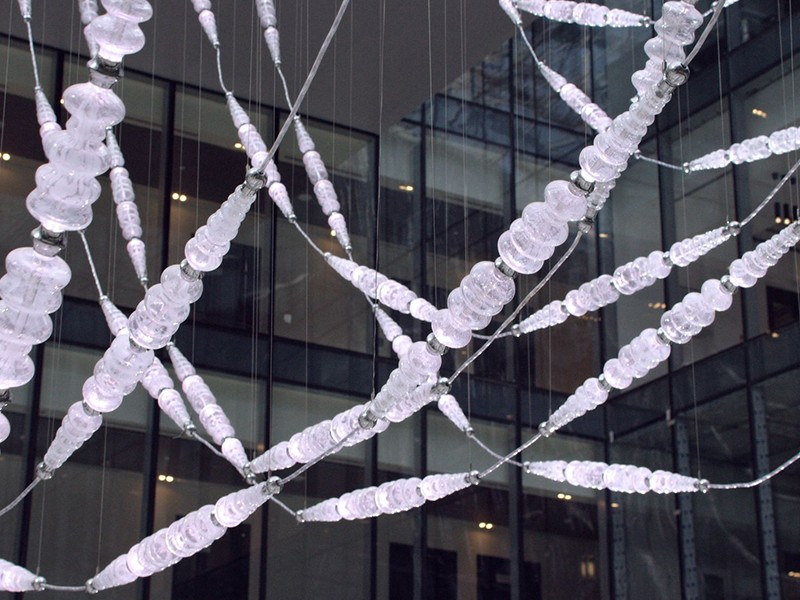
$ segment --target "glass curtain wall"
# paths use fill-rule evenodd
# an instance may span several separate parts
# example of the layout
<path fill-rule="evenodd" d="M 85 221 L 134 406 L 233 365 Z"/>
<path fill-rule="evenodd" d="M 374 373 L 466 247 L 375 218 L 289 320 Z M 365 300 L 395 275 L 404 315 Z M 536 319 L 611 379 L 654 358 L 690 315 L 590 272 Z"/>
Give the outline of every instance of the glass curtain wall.
<path fill-rule="evenodd" d="M 800 598 L 800 550 L 795 522 L 800 493 L 793 470 L 763 488 L 687 496 L 629 496 L 557 485 L 505 464 L 479 486 L 416 511 L 365 522 L 301 525 L 281 507 L 271 503 L 209 550 L 150 580 L 107 593 L 109 598 L 305 598 L 458 599 Z M 520 38 L 503 45 L 379 138 L 312 119 L 306 123 L 326 164 L 350 228 L 355 261 L 377 268 L 442 307 L 448 293 L 477 261 L 494 259 L 496 238 L 553 179 L 568 177 L 591 134 L 542 79 Z M 376 330 L 368 303 L 324 263 L 262 193 L 221 268 L 203 281 L 208 290 L 175 340 L 224 406 L 249 455 L 257 454 L 308 426 L 368 399 L 397 362 L 389 345 Z M 734 307 L 688 346 L 674 349 L 671 361 L 559 434 L 532 447 L 521 460 L 589 460 L 644 465 L 726 482 L 751 480 L 797 452 L 794 387 L 799 373 L 798 278 L 790 256 L 761 283 L 734 298 Z M 139 389 L 67 465 L 1 522 L 0 555 L 46 574 L 54 583 L 76 584 L 145 535 L 243 485 L 236 472 L 157 413 L 154 402 Z M 534 435 L 539 424 L 643 327 L 655 327 L 661 312 L 796 216 L 797 186 L 793 180 L 768 211 L 703 261 L 616 305 L 521 339 L 501 339 L 457 380 L 453 391 L 481 441 L 500 454 Z M 222 96 L 130 71 L 119 89 L 130 110 L 118 133 L 144 223 L 151 278 L 179 258 L 185 242 L 241 181 L 246 167 Z M 701 53 L 689 84 L 648 134 L 641 153 L 675 165 L 743 139 L 798 124 L 794 62 L 800 35 L 790 36 L 787 4 L 751 0 L 726 9 L 720 40 Z M 588 280 L 639 256 L 748 214 L 796 159 L 785 156 L 697 175 L 635 159 L 593 229 L 566 265 L 521 314 L 522 318 Z M 72 239 L 66 255 L 74 274 L 53 340 L 36 351 L 38 374 L 5 409 L 13 428 L 0 456 L 0 503 L 7 503 L 23 487 L 109 338 L 96 304 L 96 291 L 81 245 Z M 494 460 L 431 406 L 373 440 L 328 458 L 288 485 L 280 499 L 293 511 L 354 489 L 404 477 L 487 468 Z M 525 31 L 541 59 L 585 90 L 613 116 L 626 108 L 632 92 L 627 78 L 642 62 L 646 31 L 596 31 L 536 19 Z M 0 205 L 1 252 L 26 244 L 34 224 L 23 211 L 35 170 L 44 160 L 36 133 L 27 49 L 14 39 L 0 51 L 6 110 L 28 118 L 3 119 L 0 153 L 4 200 Z M 103 189 L 88 236 L 105 292 L 126 311 L 141 300 L 113 216 L 107 177 L 100 177 Z M 302 227 L 321 250 L 344 255 L 318 208 L 291 134 L 276 157 Z M 85 74 L 79 62 L 58 51 L 40 53 L 40 70 L 50 99 Z M 246 103 L 254 123 L 268 140 L 287 115 L 268 106 Z M 423 339 L 430 329 L 404 315 L 392 315 L 412 339 Z M 447 355 L 442 373 L 451 373 L 478 344 Z M 541 279 L 520 276 L 516 303 Z M 646 13 L 650 7 L 633 0 L 614 6 Z M 501 313 L 486 330 L 491 332 L 509 313 Z"/>

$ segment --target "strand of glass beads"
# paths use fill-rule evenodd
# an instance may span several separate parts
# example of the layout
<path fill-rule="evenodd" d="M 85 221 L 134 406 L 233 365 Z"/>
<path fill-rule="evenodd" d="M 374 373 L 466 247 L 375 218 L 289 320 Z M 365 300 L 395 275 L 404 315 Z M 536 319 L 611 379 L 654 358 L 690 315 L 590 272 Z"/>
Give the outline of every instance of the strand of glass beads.
<path fill-rule="evenodd" d="M 248 471 L 257 474 L 286 469 L 297 464 L 305 464 L 334 449 L 341 443 L 345 446 L 351 446 L 361 442 L 385 430 L 390 425 L 387 419 L 378 419 L 372 427 L 361 427 L 360 419 L 370 405 L 366 403 L 357 405 L 338 414 L 331 419 L 324 420 L 308 427 L 294 434 L 286 441 L 279 442 L 247 464 Z"/>
<path fill-rule="evenodd" d="M 370 298 L 377 300 L 385 306 L 404 314 L 408 314 L 417 319 L 430 322 L 435 314 L 436 308 L 430 302 L 420 297 L 406 286 L 371 268 L 361 265 L 350 259 L 336 256 L 330 253 L 325 253 L 324 257 L 327 263 L 344 279 L 351 282 L 354 287 Z"/>
<path fill-rule="evenodd" d="M 187 243 L 185 252 L 187 257 L 181 266 L 173 265 L 163 272 L 160 283 L 148 289 L 145 296 L 127 322 L 127 328 L 122 326 L 121 318 L 109 309 L 109 302 L 100 302 L 109 316 L 109 325 L 118 332 L 110 347 L 96 364 L 93 373 L 83 384 L 83 404 L 96 413 L 102 414 L 113 411 L 120 406 L 125 396 L 131 392 L 154 361 L 153 349 L 164 347 L 189 313 L 189 307 L 202 293 L 201 274 L 217 267 L 222 259 L 263 182 L 261 178 L 251 174 L 244 185 L 239 186 Z M 87 425 L 77 433 L 63 422 L 49 450 L 55 459 L 49 463 L 45 460 L 36 468 L 39 479 L 51 479 L 54 470 L 76 449 L 92 435 Z"/>
<path fill-rule="evenodd" d="M 124 105 L 110 89 L 110 79 L 95 64 L 89 82 L 70 86 L 64 93 L 64 106 L 71 116 L 64 131 L 57 125 L 54 113 L 38 84 L 35 90 L 37 114 L 43 146 L 48 162 L 37 169 L 36 187 L 26 198 L 27 209 L 42 225 L 34 233 L 34 248 L 20 248 L 10 253 L 6 261 L 7 272 L 0 285 L 0 339 L 3 343 L 0 353 L 0 393 L 28 382 L 33 375 L 33 364 L 28 355 L 33 345 L 41 343 L 52 333 L 52 321 L 48 315 L 61 305 L 61 291 L 71 277 L 70 269 L 57 255 L 63 246 L 64 232 L 84 229 L 92 220 L 91 204 L 99 197 L 100 186 L 95 177 L 109 169 L 108 151 L 103 143 L 106 128 L 121 121 L 124 116 Z M 138 23 L 149 18 L 150 6 L 142 0 L 141 4 L 133 2 L 123 7 L 115 7 L 96 30 L 94 38 L 105 60 L 109 60 L 107 48 L 122 43 L 116 38 L 120 21 L 128 22 L 120 39 L 135 31 L 143 38 Z M 22 2 L 19 7 L 28 26 L 31 18 L 29 2 Z M 115 49 L 120 59 L 128 49 L 139 50 L 123 44 Z"/>
<path fill-rule="evenodd" d="M 170 342 L 167 346 L 169 357 L 184 392 L 190 404 L 198 416 L 200 423 L 216 444 L 220 446 L 223 456 L 238 470 L 243 473 L 248 462 L 247 454 L 242 443 L 236 436 L 235 430 L 224 410 L 218 403 L 216 397 L 188 359 L 179 351 L 174 343 Z"/>
<path fill-rule="evenodd" d="M 556 300 L 546 305 L 522 321 L 512 329 L 515 335 L 524 334 L 554 326 L 564 322 L 570 316 L 578 317 L 614 303 L 622 295 L 632 295 L 669 276 L 673 266 L 686 267 L 723 243 L 738 232 L 738 223 L 732 223 L 728 226 L 718 228 L 674 243 L 667 252 L 653 251 L 648 256 L 637 258 L 617 268 L 612 275 L 602 275 L 567 293 L 564 300 Z"/>
<path fill-rule="evenodd" d="M 223 536 L 227 530 L 239 525 L 251 515 L 273 495 L 280 491 L 273 482 L 269 481 L 224 496 L 213 505 L 206 505 L 173 522 L 170 526 L 163 528 L 132 546 L 128 552 L 117 557 L 97 574 L 86 582 L 86 592 L 93 593 L 130 583 L 139 578 L 148 577 L 169 567 L 201 551 Z"/>
<path fill-rule="evenodd" d="M 449 394 L 444 394 L 438 400 L 437 405 L 440 411 L 460 430 L 466 433 L 473 430 L 468 419 L 461 408 L 459 403 L 455 397 Z"/>
<path fill-rule="evenodd" d="M 330 229 L 336 233 L 336 239 L 349 256 L 353 249 L 345 218 L 341 212 L 341 206 L 325 165 L 312 138 L 302 122 L 300 116 L 296 115 L 292 121 L 298 145 L 307 175 L 313 187 L 313 193 L 327 219 Z M 277 27 L 277 18 L 273 0 L 256 0 L 256 7 L 261 25 L 264 31 L 264 37 L 271 59 L 283 85 L 286 102 L 291 107 L 292 102 L 281 64 L 280 36 Z"/>
<path fill-rule="evenodd" d="M 574 112 L 590 127 L 596 131 L 604 131 L 610 127 L 612 120 L 601 107 L 592 101 L 580 88 L 569 82 L 561 75 L 543 62 L 536 53 L 524 30 L 519 13 L 511 0 L 500 0 L 500 4 L 515 24 L 537 67 L 551 87 Z M 585 3 L 579 6 L 587 6 Z"/>
<path fill-rule="evenodd" d="M 441 499 L 475 484 L 474 473 L 430 474 L 422 479 L 418 478 L 399 479 L 376 486 L 360 489 L 323 501 L 297 513 L 298 520 L 302 522 L 330 522 L 370 518 L 385 514 L 393 514 L 407 511 L 418 507 L 427 502 Z"/>
<path fill-rule="evenodd" d="M 732 163 L 736 165 L 761 160 L 773 155 L 778 155 L 800 150 L 800 127 L 790 127 L 775 131 L 768 135 L 763 135 L 741 141 L 732 145 L 726 149 L 719 149 L 688 162 L 682 166 L 687 173 L 726 167 Z"/>
<path fill-rule="evenodd" d="M 524 209 L 522 217 L 514 221 L 509 229 L 500 236 L 498 249 L 503 265 L 516 273 L 536 273 L 553 253 L 555 247 L 566 241 L 568 234 L 567 221 L 582 219 L 586 209 L 586 193 L 591 191 L 591 182 L 609 183 L 619 177 L 656 115 L 661 112 L 671 97 L 671 89 L 687 80 L 688 72 L 679 68 L 671 68 L 648 84 L 640 96 L 625 113 L 615 118 L 611 127 L 596 136 L 593 144 L 584 148 L 580 155 L 581 172 L 576 179 L 581 188 L 568 182 L 552 182 L 550 201 L 531 203 Z M 448 297 L 448 308 L 438 311 L 432 322 L 434 333 L 439 342 L 450 348 L 461 348 L 469 342 L 472 330 L 488 325 L 487 317 L 503 308 L 498 304 L 504 290 L 511 289 L 513 298 L 513 281 L 498 268 L 500 276 L 496 275 L 492 293 L 498 294 L 497 298 L 489 298 L 484 306 L 469 306 L 463 302 L 457 290 Z M 655 25 L 656 37 L 644 44 L 648 55 L 663 54 L 663 48 L 671 48 L 673 56 L 683 57 L 682 45 L 692 43 L 694 31 L 702 24 L 702 17 L 691 4 L 684 2 L 667 2 L 664 6 L 664 14 Z M 604 188 L 595 203 L 601 206 L 610 188 Z"/>
<path fill-rule="evenodd" d="M 606 6 L 585 2 L 575 2 L 568 0 L 513 0 L 518 9 L 540 17 L 555 21 L 593 27 L 648 27 L 653 24 L 649 17 L 619 9 L 610 9 Z"/>
<path fill-rule="evenodd" d="M 524 472 L 559 482 L 565 482 L 580 487 L 600 490 L 605 489 L 616 492 L 645 494 L 652 491 L 659 494 L 705 492 L 709 489 L 709 481 L 662 470 L 652 471 L 645 467 L 622 464 L 607 464 L 603 462 L 587 461 L 556 461 L 523 462 Z"/>
<path fill-rule="evenodd" d="M 732 295 L 737 287 L 751 287 L 785 254 L 800 240 L 800 224 L 795 222 L 731 263 L 728 274 L 720 279 L 710 279 L 704 282 L 700 292 L 691 292 L 669 310 L 662 314 L 659 329 L 645 329 L 627 345 L 621 348 L 617 357 L 607 361 L 600 376 L 587 379 L 539 428 L 541 435 L 548 436 L 580 416 L 604 403 L 612 389 L 626 389 L 634 380 L 642 377 L 670 356 L 670 343 L 684 344 L 713 322 L 715 313 L 727 310 L 732 304 Z"/>
<path fill-rule="evenodd" d="M 193 431 L 195 427 L 180 394 L 175 388 L 174 382 L 161 361 L 155 356 L 153 362 L 144 371 L 141 382 L 151 397 L 157 400 L 159 407 L 183 432 Z"/>
<path fill-rule="evenodd" d="M 315 196 L 328 220 L 328 224 L 339 242 L 349 255 L 352 249 L 349 233 L 332 183 L 329 179 L 326 167 L 315 147 L 313 140 L 297 116 L 293 122 L 299 148 L 303 155 L 303 162 L 313 186 Z M 230 91 L 224 87 L 220 61 L 218 61 L 218 75 L 226 97 L 230 114 L 242 145 L 254 168 L 260 167 L 267 155 L 267 147 L 257 129 L 251 122 L 249 117 Z M 273 61 L 283 81 L 288 103 L 292 104 L 281 68 L 280 46 L 275 9 L 271 0 L 257 0 L 256 6 L 264 32 L 264 36 Z M 269 195 L 287 219 L 293 223 L 296 219 L 287 190 L 281 182 L 274 164 L 271 160 L 266 168 L 271 172 L 270 179 L 273 183 L 268 186 Z M 191 0 L 207 37 L 219 54 L 220 42 L 210 0 Z"/>
<path fill-rule="evenodd" d="M 486 317 L 497 313 L 514 295 L 513 272 L 535 273 L 553 252 L 554 247 L 567 239 L 567 221 L 582 219 L 586 211 L 587 191 L 570 182 L 558 181 L 550 184 L 551 193 L 546 195 L 545 202 L 530 204 L 522 215 L 500 239 L 498 246 L 502 260 L 494 264 L 489 262 L 479 263 L 448 299 L 448 308 L 438 311 L 433 319 L 434 337 L 428 342 L 413 343 L 385 384 L 366 408 L 356 407 L 337 416 L 340 421 L 349 422 L 342 432 L 346 434 L 357 430 L 361 423 L 382 423 L 396 405 L 407 400 L 417 387 L 435 376 L 441 364 L 441 354 L 449 347 L 457 348 L 466 345 L 471 337 L 471 329 L 488 324 Z M 387 282 L 378 277 L 377 273 L 346 259 L 326 255 L 326 260 L 343 276 L 373 298 L 377 296 L 379 286 Z M 301 461 L 317 456 L 317 452 L 303 451 L 300 442 L 311 448 L 331 447 L 330 438 L 336 443 L 343 438 L 332 435 L 328 422 L 322 422 L 294 435 L 294 452 Z M 288 467 L 299 461 L 288 452 L 288 442 L 282 442 L 251 462 L 252 472 L 260 472 Z M 666 16 L 667 25 L 685 25 L 684 20 L 697 26 L 692 19 Z M 362 427 L 359 434 L 348 441 L 355 444 L 369 436 L 370 427 Z M 601 205 L 611 186 L 607 185 L 601 189 L 596 204 Z M 654 114 L 664 106 L 648 110 Z"/>
<path fill-rule="evenodd" d="M 352 421 L 375 422 L 390 414 L 395 405 L 407 399 L 416 388 L 437 373 L 441 363 L 441 355 L 448 347 L 457 348 L 465 346 L 471 337 L 471 330 L 487 325 L 492 315 L 497 314 L 514 295 L 513 272 L 533 273 L 540 269 L 546 259 L 552 255 L 555 246 L 565 241 L 568 234 L 567 221 L 582 219 L 586 213 L 587 197 L 592 191 L 590 185 L 583 190 L 570 181 L 551 182 L 551 194 L 542 202 L 530 204 L 498 242 L 501 261 L 479 263 L 448 298 L 448 308 L 438 311 L 432 320 L 433 336 L 429 343 L 417 342 L 411 345 L 406 355 L 361 416 L 351 415 Z M 342 259 L 325 257 L 343 277 L 361 285 L 361 290 L 374 298 L 377 293 L 377 284 L 383 283 L 375 274 Z M 696 29 L 700 24 L 699 13 L 696 19 L 691 5 L 673 1 L 674 6 L 665 9 L 664 23 L 657 30 L 671 35 L 675 28 Z M 650 115 L 650 122 L 669 100 L 671 84 L 663 92 L 664 82 L 660 78 L 647 98 L 664 98 L 663 104 L 643 100 L 634 104 L 632 112 L 641 104 L 643 116 Z M 594 202 L 601 206 L 612 185 L 604 185 Z M 624 160 L 609 179 L 600 183 L 610 184 L 628 164 Z M 265 456 L 263 468 L 273 464 L 271 459 L 284 459 L 270 452 L 268 461 Z M 600 179 L 580 176 L 577 181 L 584 184 Z M 311 432 L 323 424 L 318 424 L 301 433 L 311 437 Z M 644 125 L 631 154 L 647 129 Z M 354 443 L 362 437 L 354 436 Z M 361 275 L 366 275 L 362 284 Z M 326 435 L 323 427 L 320 434 Z"/>
<path fill-rule="evenodd" d="M 572 110 L 590 127 L 597 132 L 605 131 L 611 126 L 612 120 L 602 108 L 592 101 L 590 97 L 573 83 L 569 82 L 560 74 L 541 61 L 536 63 L 543 76 L 551 87 Z"/>
<path fill-rule="evenodd" d="M 113 199 L 116 205 L 116 215 L 123 238 L 127 241 L 126 248 L 138 280 L 146 289 L 148 279 L 147 275 L 146 250 L 142 237 L 141 221 L 138 208 L 135 202 L 135 194 L 129 172 L 124 167 L 125 163 L 123 155 L 112 129 L 108 128 L 106 132 L 106 145 L 109 151 L 111 168 L 109 173 Z"/>
<path fill-rule="evenodd" d="M 6 560 L 0 559 L 0 591 L 13 592 L 41 591 L 46 580 L 27 570 Z"/>
<path fill-rule="evenodd" d="M 593 143 L 581 152 L 579 159 L 582 179 L 595 182 L 609 182 L 619 177 L 632 155 L 636 152 L 647 129 L 671 98 L 673 89 L 687 80 L 689 70 L 681 65 L 686 56 L 682 48 L 693 41 L 695 32 L 702 23 L 702 16 L 691 3 L 680 1 L 669 1 L 664 4 L 662 17 L 654 24 L 656 36 L 645 43 L 645 51 L 649 58 L 644 69 L 633 74 L 631 79 L 639 95 L 628 110 L 615 118 L 610 129 L 597 135 Z"/>

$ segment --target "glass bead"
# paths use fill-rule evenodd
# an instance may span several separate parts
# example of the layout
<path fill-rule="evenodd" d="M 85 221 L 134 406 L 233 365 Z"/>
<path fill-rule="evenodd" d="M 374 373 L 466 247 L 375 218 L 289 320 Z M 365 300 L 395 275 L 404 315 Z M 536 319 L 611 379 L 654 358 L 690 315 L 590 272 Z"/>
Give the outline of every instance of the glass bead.
<path fill-rule="evenodd" d="M 144 46 L 145 37 L 138 24 L 152 18 L 152 8 L 148 1 L 142 0 L 102 0 L 102 4 L 106 8 L 107 13 L 96 18 L 86 26 L 86 31 L 99 46 L 99 53 L 102 58 L 113 63 L 120 63 L 124 56 L 136 53 Z"/>
<path fill-rule="evenodd" d="M 504 263 L 518 273 L 527 274 L 533 274 L 540 270 L 544 262 L 543 259 L 532 258 L 523 253 L 517 246 L 512 239 L 510 230 L 500 234 L 497 245 L 498 252 Z"/>
<path fill-rule="evenodd" d="M 552 213 L 562 220 L 567 221 L 576 221 L 582 218 L 586 211 L 586 197 L 575 185 L 568 181 L 562 180 L 557 180 L 549 183 L 545 188 L 544 193 L 544 201 Z"/>
<path fill-rule="evenodd" d="M 619 172 L 620 164 L 614 162 L 608 157 L 604 155 L 594 146 L 590 145 L 582 150 L 579 157 L 582 176 L 589 181 L 595 181 L 604 182 L 609 181 L 615 178 Z"/>
<path fill-rule="evenodd" d="M 556 460 L 554 461 L 543 461 L 526 463 L 526 469 L 528 473 L 539 476 L 558 482 L 565 482 L 566 478 L 564 472 L 567 466 L 567 462 L 562 460 Z"/>
<path fill-rule="evenodd" d="M 10 423 L 7 417 L 0 411 L 0 443 L 4 442 L 8 438 L 10 434 L 11 428 Z"/>
<path fill-rule="evenodd" d="M 577 486 L 595 489 L 603 489 L 604 486 L 602 477 L 605 470 L 608 466 L 607 463 L 587 461 L 571 461 L 565 469 L 565 477 L 568 482 Z"/>
<path fill-rule="evenodd" d="M 659 37 L 671 42 L 682 45 L 690 44 L 694 39 L 694 32 L 699 28 L 703 21 L 702 15 L 691 3 L 680 1 L 672 1 L 664 3 L 662 17 L 653 26 Z"/>
<path fill-rule="evenodd" d="M 314 193 L 323 212 L 327 216 L 334 212 L 339 212 L 341 209 L 333 184 L 326 178 L 315 183 L 313 187 Z"/>
<path fill-rule="evenodd" d="M 681 303 L 688 313 L 688 318 L 694 323 L 702 327 L 706 327 L 712 323 L 714 319 L 715 313 L 714 309 L 702 295 L 696 292 L 691 292 L 685 296 Z"/>
<path fill-rule="evenodd" d="M 613 387 L 621 390 L 630 386 L 632 382 L 633 374 L 630 368 L 618 359 L 611 359 L 605 363 L 603 371 L 606 381 Z"/>
<path fill-rule="evenodd" d="M 522 218 L 526 223 L 532 227 L 533 235 L 536 242 L 550 246 L 557 246 L 563 243 L 567 239 L 569 232 L 567 224 L 553 213 L 548 205 L 543 202 L 536 202 L 528 204 L 523 210 Z"/>
<path fill-rule="evenodd" d="M 754 286 L 758 279 L 757 275 L 752 272 L 744 262 L 742 259 L 737 259 L 729 266 L 730 280 L 731 282 L 738 287 L 747 288 Z"/>
<path fill-rule="evenodd" d="M 450 348 L 461 348 L 469 344 L 472 337 L 469 327 L 465 325 L 453 320 L 451 313 L 448 309 L 443 309 L 436 312 L 431 321 L 433 333 L 441 343 Z"/>

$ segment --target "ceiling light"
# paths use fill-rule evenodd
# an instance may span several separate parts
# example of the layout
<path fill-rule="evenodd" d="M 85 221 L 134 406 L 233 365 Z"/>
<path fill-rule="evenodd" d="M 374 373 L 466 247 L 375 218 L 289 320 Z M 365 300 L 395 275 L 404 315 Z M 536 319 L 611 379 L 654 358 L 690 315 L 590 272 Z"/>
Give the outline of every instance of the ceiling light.
<path fill-rule="evenodd" d="M 781 335 L 777 332 L 771 332 L 771 337 L 774 338 L 779 338 L 780 336 Z"/>
<path fill-rule="evenodd" d="M 402 184 L 398 186 L 401 191 L 409 192 L 413 192 L 414 190 L 414 186 L 409 184 Z"/>
<path fill-rule="evenodd" d="M 179 199 L 180 202 L 186 202 L 187 200 L 187 196 L 184 194 L 180 194 L 178 199 Z"/>
<path fill-rule="evenodd" d="M 335 230 L 331 230 L 330 234 L 332 237 L 336 237 L 336 233 Z"/>
<path fill-rule="evenodd" d="M 478 527 L 482 529 L 486 528 L 486 523 L 484 522 L 480 522 L 478 525 Z"/>
<path fill-rule="evenodd" d="M 796 571 L 788 571 L 787 575 L 790 577 L 800 579 L 800 572 Z"/>
<path fill-rule="evenodd" d="M 606 239 L 610 238 L 610 234 L 604 232 L 598 234 L 598 237 L 602 239 Z"/>
<path fill-rule="evenodd" d="M 237 142 L 234 144 L 234 148 L 239 150 L 243 149 L 243 145 L 239 142 Z"/>
<path fill-rule="evenodd" d="M 8 161 L 11 159 L 11 155 L 8 153 L 3 153 L 0 156 L 1 157 L 3 161 Z"/>
<path fill-rule="evenodd" d="M 620 504 L 616 502 L 612 502 L 610 506 L 611 506 L 611 508 L 615 509 L 620 507 Z"/>
<path fill-rule="evenodd" d="M 486 523 L 485 528 L 488 530 L 490 530 L 495 526 L 491 523 Z"/>
<path fill-rule="evenodd" d="M 764 110 L 756 108 L 753 108 L 751 112 L 753 115 L 762 118 L 766 119 L 767 118 L 767 114 Z"/>
<path fill-rule="evenodd" d="M 161 474 L 157 476 L 158 481 L 169 483 L 172 483 L 174 480 L 174 476 L 170 475 Z"/>

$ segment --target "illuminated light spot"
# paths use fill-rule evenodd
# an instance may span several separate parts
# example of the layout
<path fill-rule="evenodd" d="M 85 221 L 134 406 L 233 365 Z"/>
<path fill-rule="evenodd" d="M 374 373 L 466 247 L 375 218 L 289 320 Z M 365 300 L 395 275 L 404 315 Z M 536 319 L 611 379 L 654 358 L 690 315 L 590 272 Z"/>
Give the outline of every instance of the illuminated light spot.
<path fill-rule="evenodd" d="M 491 523 L 486 523 L 485 529 L 490 530 L 495 526 Z"/>
<path fill-rule="evenodd" d="M 187 200 L 187 196 L 184 194 L 180 194 L 179 197 L 179 201 L 182 202 L 186 202 Z"/>
<path fill-rule="evenodd" d="M 173 200 L 178 200 L 180 196 L 180 194 L 176 192 L 173 192 L 171 196 Z"/>
<path fill-rule="evenodd" d="M 237 142 L 234 144 L 234 148 L 239 149 L 239 150 L 243 149 L 243 145 L 239 142 Z"/>
<path fill-rule="evenodd" d="M 409 184 L 402 184 L 398 186 L 401 191 L 409 192 L 413 192 L 414 190 L 414 186 Z"/>
<path fill-rule="evenodd" d="M 764 110 L 756 108 L 755 108 L 750 112 L 755 116 L 756 116 L 760 118 L 766 119 L 768 115 L 767 114 Z"/>
<path fill-rule="evenodd" d="M 158 475 L 158 480 L 163 482 L 164 481 L 166 480 L 166 476 L 162 474 L 160 475 Z"/>
<path fill-rule="evenodd" d="M 174 477 L 170 475 L 168 475 L 165 477 L 165 481 L 168 483 L 170 483 L 174 481 Z"/>
<path fill-rule="evenodd" d="M 480 522 L 478 525 L 478 527 L 482 529 L 486 528 L 486 523 L 484 522 Z"/>
<path fill-rule="evenodd" d="M 610 507 L 615 509 L 620 507 L 620 504 L 616 502 L 612 502 Z"/>
<path fill-rule="evenodd" d="M 3 161 L 8 161 L 11 159 L 11 155 L 8 153 L 3 153 L 0 156 L 1 157 Z"/>
<path fill-rule="evenodd" d="M 779 338 L 780 336 L 781 335 L 777 332 L 771 332 L 771 337 L 774 338 Z"/>
<path fill-rule="evenodd" d="M 606 239 L 610 238 L 610 234 L 606 233 L 600 233 L 599 232 L 598 237 L 602 239 Z"/>
<path fill-rule="evenodd" d="M 331 230 L 330 234 L 331 234 L 332 237 L 336 237 L 336 233 L 335 230 Z"/>

